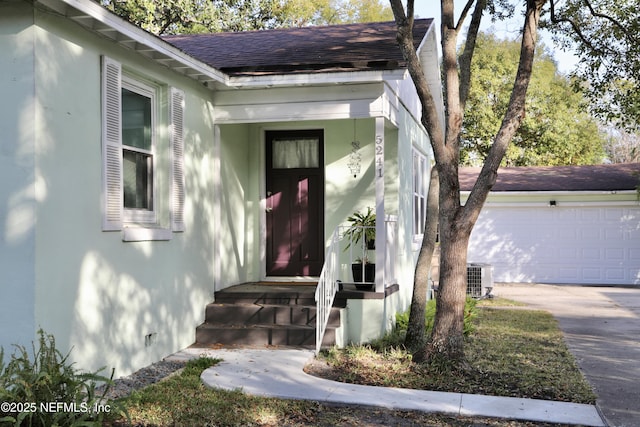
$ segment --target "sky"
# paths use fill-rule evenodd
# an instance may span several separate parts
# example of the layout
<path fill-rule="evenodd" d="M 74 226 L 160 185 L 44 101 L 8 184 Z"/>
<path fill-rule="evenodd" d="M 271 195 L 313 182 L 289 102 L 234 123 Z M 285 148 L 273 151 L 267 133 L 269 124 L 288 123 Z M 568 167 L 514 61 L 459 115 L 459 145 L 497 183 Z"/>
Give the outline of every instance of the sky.
<path fill-rule="evenodd" d="M 558 65 L 559 71 L 564 74 L 568 74 L 573 68 L 577 62 L 577 58 L 571 52 L 565 52 L 554 46 L 553 42 L 550 35 L 547 31 L 540 31 L 539 36 L 544 43 L 551 52 Z M 513 38 L 517 37 L 523 23 L 523 18 L 519 17 L 508 21 L 500 21 L 492 23 L 489 17 L 485 17 L 482 24 L 481 29 L 485 31 L 491 29 L 499 36 Z M 435 18 L 438 26 L 438 39 L 440 39 L 439 19 L 440 17 L 440 2 L 433 0 L 415 0 L 415 15 L 421 18 Z M 456 1 L 456 18 L 459 17 L 460 12 L 465 1 Z M 470 15 L 466 20 L 467 26 L 470 19 Z"/>

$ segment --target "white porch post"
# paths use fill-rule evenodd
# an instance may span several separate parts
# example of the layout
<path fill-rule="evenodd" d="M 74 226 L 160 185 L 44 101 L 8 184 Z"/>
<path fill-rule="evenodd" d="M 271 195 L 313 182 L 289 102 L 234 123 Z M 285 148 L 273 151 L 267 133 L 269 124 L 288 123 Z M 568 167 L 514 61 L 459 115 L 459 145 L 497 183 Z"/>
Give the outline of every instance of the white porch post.
<path fill-rule="evenodd" d="M 375 287 L 375 292 L 384 292 L 385 283 L 386 247 L 385 212 L 384 199 L 385 193 L 384 178 L 384 139 L 385 117 L 375 117 L 375 184 L 376 206 L 376 241 L 375 258 L 376 262 Z"/>
<path fill-rule="evenodd" d="M 213 249 L 213 293 L 215 298 L 215 291 L 221 286 L 220 282 L 221 276 L 221 259 L 220 255 L 222 252 L 222 240 L 220 235 L 221 225 L 221 210 L 220 201 L 222 192 L 221 171 L 221 132 L 220 125 L 214 125 L 213 132 L 214 156 L 213 170 L 214 180 L 213 214 L 212 216 L 214 237 L 213 241 L 215 242 Z"/>

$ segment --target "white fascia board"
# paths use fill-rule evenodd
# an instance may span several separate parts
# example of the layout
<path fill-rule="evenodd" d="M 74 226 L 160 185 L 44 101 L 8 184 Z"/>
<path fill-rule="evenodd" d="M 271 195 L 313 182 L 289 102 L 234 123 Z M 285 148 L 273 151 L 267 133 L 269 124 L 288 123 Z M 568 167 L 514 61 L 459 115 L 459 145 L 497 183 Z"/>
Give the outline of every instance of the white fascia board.
<path fill-rule="evenodd" d="M 382 115 L 369 100 L 353 100 L 355 101 L 337 103 L 324 101 L 318 102 L 293 103 L 289 102 L 280 104 L 237 105 L 214 108 L 214 119 L 217 124 L 233 124 L 263 122 L 299 121 L 314 120 L 332 120 L 376 117 Z"/>
<path fill-rule="evenodd" d="M 398 127 L 398 121 L 399 111 L 402 106 L 409 111 L 404 104 L 400 94 L 390 86 L 388 82 L 385 82 L 383 95 L 377 101 L 381 102 L 382 116 L 388 119 L 393 126 Z"/>
<path fill-rule="evenodd" d="M 338 85 L 343 84 L 374 82 L 381 82 L 387 80 L 403 79 L 405 70 L 403 69 L 394 69 L 396 70 L 370 71 L 325 72 L 294 74 L 285 74 L 257 76 L 229 77 L 227 84 L 230 88 L 252 88 L 298 86 L 314 86 L 332 84 Z"/>
<path fill-rule="evenodd" d="M 436 27 L 434 24 L 435 20 L 432 22 L 420 43 L 417 49 L 416 48 L 417 52 L 421 52 L 424 48 L 426 44 L 429 37 L 436 37 L 436 41 L 437 40 L 437 36 L 435 28 Z"/>
<path fill-rule="evenodd" d="M 550 201 L 545 201 L 541 200 L 541 201 L 524 202 L 488 201 L 482 207 L 491 208 L 503 207 L 518 208 L 549 207 L 549 208 L 562 207 L 617 207 L 638 206 L 638 202 L 628 201 L 607 201 L 603 200 L 585 201 L 558 201 L 556 205 L 552 206 L 550 205 Z M 464 205 L 466 201 L 463 200 L 462 204 Z"/>
<path fill-rule="evenodd" d="M 398 113 L 402 107 L 413 119 L 420 126 L 422 126 L 420 114 L 421 114 L 421 104 L 416 91 L 415 86 L 408 70 L 405 69 L 403 79 L 395 79 L 395 82 L 385 81 L 384 92 L 384 97 L 388 107 L 388 112 L 386 116 L 395 126 L 398 126 Z"/>
<path fill-rule="evenodd" d="M 417 54 L 421 64 L 434 101 L 438 107 L 437 108 L 442 128 L 446 128 L 446 121 L 444 105 L 443 85 L 441 75 L 439 45 L 437 38 L 437 32 L 434 25 L 432 24 L 417 50 Z"/>
<path fill-rule="evenodd" d="M 91 0 L 37 0 L 36 3 L 55 11 L 91 30 L 119 44 L 134 50 L 145 56 L 198 81 L 203 82 L 209 81 L 226 84 L 228 80 L 228 76 L 220 71 L 203 63 L 188 55 L 156 36 L 134 25 L 112 13 Z"/>
<path fill-rule="evenodd" d="M 370 83 L 335 85 L 330 84 L 299 87 L 275 87 L 265 88 L 239 89 L 232 91 L 217 91 L 214 102 L 215 119 L 217 123 L 242 123 L 302 120 L 340 119 L 374 117 L 380 115 L 382 110 L 383 84 L 375 83 Z"/>
<path fill-rule="evenodd" d="M 631 195 L 636 194 L 636 190 L 622 190 L 618 191 L 614 190 L 610 191 L 568 191 L 563 191 L 493 191 L 488 194 L 491 196 L 501 197 L 518 196 L 528 196 L 532 197 L 549 196 L 596 196 L 617 194 L 622 195 Z M 461 197 L 468 197 L 471 191 L 460 191 Z"/>
<path fill-rule="evenodd" d="M 607 206 L 612 207 L 638 206 L 638 200 L 607 200 L 601 197 L 618 195 L 625 196 L 636 196 L 637 192 L 633 190 L 622 190 L 620 191 L 524 191 L 502 192 L 491 192 L 488 199 L 483 206 L 488 207 L 532 207 L 549 206 L 551 200 L 568 196 L 579 197 L 600 197 L 600 199 L 590 200 L 558 200 L 556 206 L 569 207 Z M 469 191 L 460 191 L 462 204 L 466 203 L 470 193 Z M 530 201 L 510 201 L 510 199 L 518 197 L 529 197 Z"/>

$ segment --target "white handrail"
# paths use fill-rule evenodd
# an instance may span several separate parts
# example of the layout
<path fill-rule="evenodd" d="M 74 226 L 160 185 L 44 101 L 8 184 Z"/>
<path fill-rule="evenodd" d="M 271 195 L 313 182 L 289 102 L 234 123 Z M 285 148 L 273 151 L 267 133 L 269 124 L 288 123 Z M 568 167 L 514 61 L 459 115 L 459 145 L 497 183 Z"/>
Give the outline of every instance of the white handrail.
<path fill-rule="evenodd" d="M 315 295 L 316 305 L 316 354 L 319 353 L 328 323 L 335 296 L 339 288 L 339 262 L 340 240 L 339 231 L 337 228 L 332 235 L 330 243 L 326 253 L 325 262 L 322 269 Z"/>
<path fill-rule="evenodd" d="M 348 260 L 341 260 L 342 247 L 346 245 L 341 241 L 348 238 L 344 232 L 351 227 L 339 226 L 334 231 L 327 249 L 324 263 L 315 293 L 316 309 L 316 354 L 320 351 L 335 298 L 340 282 L 350 282 L 349 278 L 341 281 L 341 274 L 351 275 L 351 270 L 343 271 L 345 266 L 350 266 L 354 261 L 354 252 L 361 252 L 360 261 L 362 265 L 362 278 L 358 281 L 352 280 L 356 283 L 366 283 L 365 267 L 368 251 L 365 240 L 361 239 L 356 246 L 349 244 Z M 396 281 L 395 273 L 397 250 L 397 217 L 389 215 L 385 221 L 385 238 L 378 240 L 378 244 L 383 244 L 385 248 L 383 262 L 386 279 Z M 383 280 L 376 276 L 376 281 Z"/>

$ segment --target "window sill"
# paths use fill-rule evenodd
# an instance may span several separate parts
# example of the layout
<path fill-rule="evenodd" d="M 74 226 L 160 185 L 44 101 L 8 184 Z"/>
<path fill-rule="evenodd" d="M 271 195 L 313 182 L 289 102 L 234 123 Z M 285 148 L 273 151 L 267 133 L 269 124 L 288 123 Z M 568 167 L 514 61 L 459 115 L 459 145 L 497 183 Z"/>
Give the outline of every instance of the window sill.
<path fill-rule="evenodd" d="M 127 227 L 126 227 L 123 230 L 122 240 L 125 242 L 156 241 L 169 241 L 172 237 L 172 232 L 170 229 L 158 228 Z"/>

